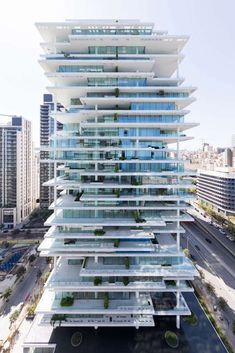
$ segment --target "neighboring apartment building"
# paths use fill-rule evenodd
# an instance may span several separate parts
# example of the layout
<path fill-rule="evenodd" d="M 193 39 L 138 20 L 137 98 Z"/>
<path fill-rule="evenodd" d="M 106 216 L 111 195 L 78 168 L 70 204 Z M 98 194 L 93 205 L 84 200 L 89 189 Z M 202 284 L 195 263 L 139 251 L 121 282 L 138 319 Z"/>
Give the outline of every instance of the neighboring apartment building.
<path fill-rule="evenodd" d="M 235 168 L 218 168 L 214 171 L 204 170 L 199 170 L 197 181 L 197 193 L 198 199 L 213 207 L 217 212 L 223 212 L 227 216 L 235 214 Z"/>
<path fill-rule="evenodd" d="M 54 119 L 50 116 L 51 112 L 54 108 L 53 98 L 51 94 L 43 94 L 43 102 L 40 106 L 40 145 L 45 147 L 50 145 L 50 137 L 54 131 Z M 40 153 L 40 157 L 41 161 L 40 166 L 40 207 L 47 208 L 49 207 L 53 200 L 53 191 L 51 187 L 43 186 L 45 182 L 53 177 L 54 171 L 53 164 L 43 163 L 42 160 L 47 160 L 49 156 L 49 152 L 43 149 Z M 63 125 L 57 122 L 57 130 L 61 130 Z M 58 105 L 59 110 L 61 105 Z"/>
<path fill-rule="evenodd" d="M 225 148 L 224 152 L 223 153 L 223 167 L 232 167 L 233 165 L 233 150 L 230 148 Z"/>
<path fill-rule="evenodd" d="M 181 51 L 188 40 L 188 36 L 172 36 L 162 31 L 154 31 L 152 23 L 143 23 L 137 20 L 76 20 L 59 23 L 38 23 L 37 27 L 44 41 L 45 57 L 40 62 L 52 84 L 48 89 L 64 107 L 64 111 L 52 114 L 64 127 L 53 138 L 51 163 L 57 167 L 57 176 L 45 183 L 63 192 L 50 207 L 55 213 L 46 220 L 46 226 L 51 226 L 39 248 L 41 255 L 54 257 L 55 265 L 46 284 L 44 293 L 36 309 L 37 316 L 33 325 L 46 326 L 83 326 L 138 327 L 155 325 L 155 316 L 175 315 L 177 327 L 180 327 L 180 316 L 191 314 L 183 294 L 193 290 L 186 280 L 193 280 L 196 270 L 180 248 L 180 236 L 184 231 L 179 222 L 192 220 L 186 211 L 191 197 L 187 191 L 191 184 L 182 178 L 188 174 L 180 155 L 180 142 L 191 139 L 185 135 L 185 130 L 198 125 L 186 120 L 187 108 L 195 100 L 191 95 L 195 88 L 181 85 L 184 80 L 179 75 L 179 63 L 183 57 Z"/>
<path fill-rule="evenodd" d="M 35 161 L 35 156 L 33 151 L 31 122 L 22 117 L 14 116 L 5 124 L 0 125 L 0 223 L 6 228 L 12 228 L 23 221 L 32 211 L 36 205 L 37 194 L 35 190 L 36 180 L 36 176 L 33 172 Z"/>

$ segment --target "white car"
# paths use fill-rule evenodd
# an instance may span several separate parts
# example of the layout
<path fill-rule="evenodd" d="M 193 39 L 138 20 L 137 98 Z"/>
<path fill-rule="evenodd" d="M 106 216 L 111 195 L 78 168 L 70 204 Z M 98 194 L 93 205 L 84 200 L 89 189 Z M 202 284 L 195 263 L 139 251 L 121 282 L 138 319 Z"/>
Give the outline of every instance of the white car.
<path fill-rule="evenodd" d="M 223 229 L 219 229 L 219 231 L 220 233 L 225 235 L 226 233 Z"/>

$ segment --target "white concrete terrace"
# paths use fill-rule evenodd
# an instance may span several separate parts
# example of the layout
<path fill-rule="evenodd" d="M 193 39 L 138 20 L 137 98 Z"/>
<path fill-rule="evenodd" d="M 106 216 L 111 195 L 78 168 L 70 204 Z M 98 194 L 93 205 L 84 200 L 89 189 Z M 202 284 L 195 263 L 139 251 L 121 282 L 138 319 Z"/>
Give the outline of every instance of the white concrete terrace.
<path fill-rule="evenodd" d="M 93 203 L 88 205 L 85 201 L 76 201 L 76 196 L 70 195 L 61 195 L 58 199 L 49 206 L 49 209 L 56 209 L 54 208 L 63 209 L 68 209 L 97 210 L 115 209 L 115 210 L 119 209 L 140 210 L 178 210 L 176 209 L 184 210 L 190 208 L 188 203 L 182 202 L 178 205 L 177 203 L 174 204 L 166 202 L 160 201 L 145 201 L 145 204 L 142 203 L 138 204 L 138 203 L 131 205 L 128 204 L 128 201 L 120 201 L 119 198 L 114 201 L 107 202 L 107 201 L 102 204 L 97 204 L 98 201 L 94 198 Z"/>
<path fill-rule="evenodd" d="M 141 279 L 135 280 L 128 278 L 129 282 L 125 285 L 122 281 L 115 279 L 115 282 L 111 282 L 106 278 L 102 278 L 102 283 L 95 285 L 93 277 L 91 277 L 89 281 L 80 276 L 81 265 L 77 264 L 68 264 L 68 258 L 62 258 L 58 259 L 56 266 L 51 273 L 44 287 L 54 291 L 72 291 L 87 292 L 91 291 L 102 292 L 108 291 L 113 292 L 117 292 L 128 291 L 126 292 L 135 291 L 133 292 L 139 291 L 150 292 L 154 291 L 163 292 L 179 291 L 190 292 L 194 289 L 188 285 L 185 281 L 180 281 L 180 284 L 167 284 L 163 278 L 159 279 L 157 277 L 155 281 L 144 277 Z"/>
<path fill-rule="evenodd" d="M 186 258 L 183 259 L 183 263 L 176 265 L 164 266 L 156 264 L 155 265 L 131 264 L 129 268 L 127 268 L 123 265 L 118 264 L 115 257 L 113 260 L 113 265 L 105 265 L 101 262 L 102 258 L 98 258 L 98 262 L 94 260 L 95 259 L 91 257 L 86 260 L 83 266 L 80 272 L 80 276 L 90 277 L 99 276 L 152 276 L 163 277 L 166 279 L 180 279 L 191 280 L 197 275 L 197 271 L 190 261 Z M 144 257 L 144 253 L 138 256 Z"/>
<path fill-rule="evenodd" d="M 105 228 L 105 234 L 101 235 L 103 239 L 154 239 L 154 232 L 158 234 L 159 233 L 163 234 L 168 233 L 174 233 L 178 232 L 181 233 L 185 233 L 184 227 L 177 227 L 177 223 L 173 224 L 168 224 L 164 227 L 150 227 L 142 229 L 134 228 L 124 229 L 122 228 L 117 230 L 115 229 Z M 68 229 L 59 230 L 56 226 L 52 226 L 45 234 L 45 238 L 68 239 L 96 239 L 97 237 L 94 232 L 96 228 L 91 226 L 85 227 L 78 229 L 70 227 L 65 227 Z"/>
<path fill-rule="evenodd" d="M 130 299 L 109 299 L 109 304 L 108 309 L 104 308 L 104 299 L 74 299 L 73 305 L 69 306 L 61 306 L 60 303 L 61 297 L 60 299 L 56 299 L 55 293 L 52 291 L 45 290 L 37 307 L 36 310 L 37 313 L 45 313 L 52 314 L 50 313 L 63 314 L 126 314 L 154 314 L 153 304 L 152 303 L 150 294 L 146 293 L 140 293 L 138 298 L 133 294 L 130 295 Z"/>
<path fill-rule="evenodd" d="M 142 327 L 155 326 L 154 321 L 152 315 L 125 314 L 121 314 L 117 315 L 112 314 L 112 316 L 103 314 L 104 315 L 93 315 L 89 314 L 88 316 L 84 315 L 66 315 L 66 318 L 60 322 L 59 320 L 52 324 L 55 327 L 59 326 L 68 327 L 74 327 L 72 326 L 78 327 L 82 326 L 83 327 L 119 327 Z M 51 321 L 52 315 L 45 314 L 43 315 L 37 314 L 42 317 L 41 320 L 40 325 L 51 326 Z"/>
<path fill-rule="evenodd" d="M 53 214 L 45 221 L 44 225 L 47 226 L 55 225 L 62 226 L 70 226 L 74 225 L 81 226 L 91 226 L 91 225 L 99 227 L 100 226 L 136 226 L 137 224 L 134 218 L 117 218 L 119 217 L 113 218 L 114 217 L 108 218 L 64 218 L 60 216 L 55 216 L 57 215 Z M 165 226 L 165 221 L 163 221 L 161 217 L 155 217 L 152 219 L 146 219 L 144 226 Z M 143 227 L 143 223 L 138 223 L 138 225 L 142 224 Z M 174 220 L 173 216 L 171 219 Z"/>
<path fill-rule="evenodd" d="M 160 249 L 147 240 L 145 241 L 138 241 L 133 239 L 133 241 L 129 241 L 121 240 L 118 246 L 119 247 L 115 247 L 114 241 L 102 238 L 97 236 L 96 240 L 83 240 L 85 239 L 74 240 L 70 243 L 59 239 L 47 238 L 42 241 L 38 248 L 39 251 L 58 251 L 79 252 L 79 254 L 86 253 L 93 253 L 91 254 L 100 253 L 112 253 L 112 256 L 116 255 L 117 257 L 120 252 L 148 252 L 160 252 Z"/>

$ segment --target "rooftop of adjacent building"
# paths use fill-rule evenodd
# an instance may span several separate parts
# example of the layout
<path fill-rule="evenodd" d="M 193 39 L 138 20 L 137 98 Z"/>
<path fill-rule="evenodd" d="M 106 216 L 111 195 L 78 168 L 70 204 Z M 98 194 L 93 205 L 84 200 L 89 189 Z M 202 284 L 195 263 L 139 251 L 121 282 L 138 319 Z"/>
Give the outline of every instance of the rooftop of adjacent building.
<path fill-rule="evenodd" d="M 18 127 L 22 126 L 22 125 L 24 118 L 21 116 L 17 116 L 1 115 L 4 117 L 0 119 L 0 127 Z"/>
<path fill-rule="evenodd" d="M 235 179 L 235 167 L 217 167 L 213 170 L 201 169 L 198 170 L 199 175 L 203 174 L 205 175 L 218 177 L 223 178 Z"/>

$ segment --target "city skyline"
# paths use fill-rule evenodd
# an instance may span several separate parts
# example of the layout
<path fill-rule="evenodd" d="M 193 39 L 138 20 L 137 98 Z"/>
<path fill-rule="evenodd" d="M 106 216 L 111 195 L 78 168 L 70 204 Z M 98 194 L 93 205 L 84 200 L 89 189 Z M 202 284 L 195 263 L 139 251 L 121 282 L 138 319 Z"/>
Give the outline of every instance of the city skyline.
<path fill-rule="evenodd" d="M 191 37 L 190 41 L 184 52 L 185 58 L 181 65 L 180 75 L 188 78 L 185 83 L 194 82 L 196 86 L 201 88 L 195 94 L 197 101 L 192 105 L 191 120 L 200 122 L 200 127 L 195 128 L 195 141 L 183 144 L 182 148 L 199 148 L 203 139 L 216 146 L 229 146 L 231 141 L 232 105 L 232 93 L 231 84 L 235 76 L 232 66 L 235 53 L 231 44 L 235 31 L 235 27 L 233 23 L 233 15 L 234 4 L 230 1 L 226 1 L 227 6 L 218 1 L 182 1 L 175 3 L 171 1 L 148 1 L 136 7 L 132 0 L 126 1 L 112 1 L 112 9 L 108 5 L 108 0 L 96 1 L 98 6 L 93 6 L 94 2 L 80 1 L 79 8 L 75 0 L 61 1 L 59 5 L 54 0 L 49 3 L 44 0 L 37 4 L 32 4 L 29 0 L 25 0 L 14 5 L 14 14 L 10 3 L 5 5 L 1 13 L 1 29 L 4 35 L 0 36 L 2 51 L 8 54 L 2 56 L 2 64 L 0 70 L 2 82 L 2 100 L 1 113 L 24 116 L 33 121 L 33 139 L 39 147 L 39 117 L 38 108 L 42 101 L 42 97 L 45 92 L 46 80 L 37 64 L 37 59 L 41 52 L 38 35 L 34 23 L 39 20 L 59 21 L 65 17 L 70 18 L 124 18 L 123 5 L 132 19 L 139 18 L 156 23 L 156 29 L 168 28 L 169 34 L 175 33 L 180 35 L 186 33 Z M 17 15 L 22 7 L 27 8 L 27 17 L 21 17 Z M 5 70 L 10 65 L 12 70 Z M 219 26 L 219 22 L 223 22 L 223 26 Z M 200 27 L 197 25 L 200 17 Z M 14 60 L 17 54 L 17 61 Z"/>

